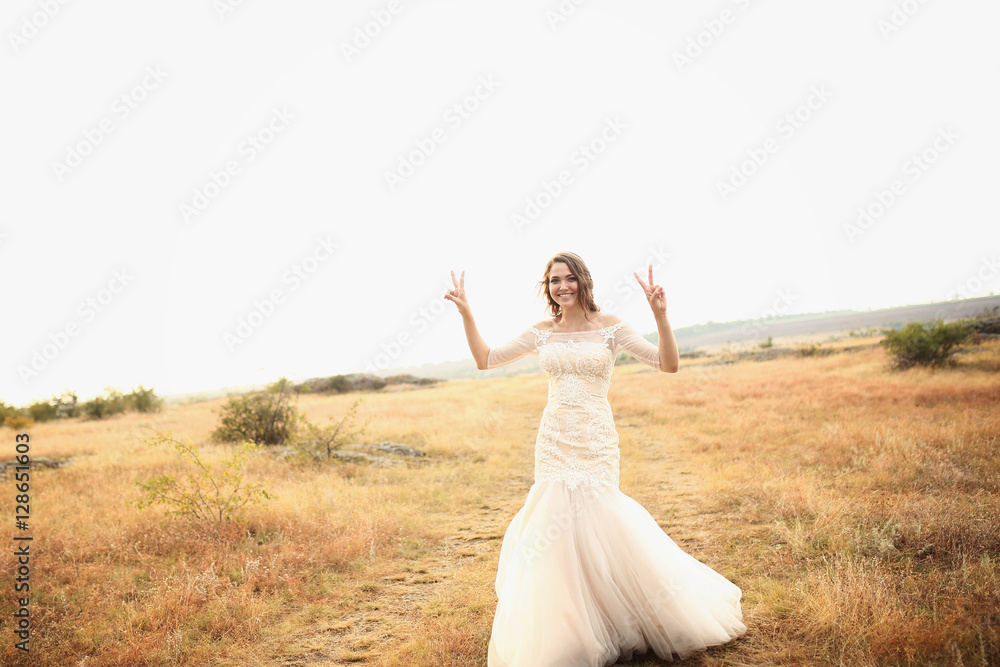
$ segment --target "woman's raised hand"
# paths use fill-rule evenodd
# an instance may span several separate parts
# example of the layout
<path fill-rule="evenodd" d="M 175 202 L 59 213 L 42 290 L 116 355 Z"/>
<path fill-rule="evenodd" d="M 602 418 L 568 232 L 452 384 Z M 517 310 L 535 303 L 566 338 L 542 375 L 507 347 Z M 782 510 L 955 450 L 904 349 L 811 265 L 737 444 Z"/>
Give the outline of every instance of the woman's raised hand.
<path fill-rule="evenodd" d="M 648 284 L 643 281 L 635 271 L 634 274 L 644 291 L 650 306 L 655 315 L 666 314 L 666 306 L 665 293 L 662 286 L 656 285 L 653 280 L 653 276 L 652 265 L 649 265 L 649 271 Z"/>
<path fill-rule="evenodd" d="M 460 281 L 455 278 L 453 269 L 451 275 L 455 289 L 448 291 L 443 298 L 450 300 L 455 304 L 463 318 L 469 316 L 471 312 L 466 296 L 464 285 L 464 269 L 462 272 Z"/>

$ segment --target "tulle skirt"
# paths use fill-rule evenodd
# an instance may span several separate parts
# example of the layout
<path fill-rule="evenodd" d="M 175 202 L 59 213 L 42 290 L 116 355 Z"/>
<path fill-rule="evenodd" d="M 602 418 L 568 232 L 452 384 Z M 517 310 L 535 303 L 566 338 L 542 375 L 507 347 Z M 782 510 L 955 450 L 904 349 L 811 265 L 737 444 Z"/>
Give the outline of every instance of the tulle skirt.
<path fill-rule="evenodd" d="M 683 551 L 661 528 L 641 504 L 610 485 L 568 487 L 565 482 L 536 482 L 504 534 L 495 585 L 498 598 L 488 653 L 488 667 L 603 667 L 652 649 L 661 659 L 670 660 L 728 641 L 745 632 L 740 604 L 741 588 Z"/>

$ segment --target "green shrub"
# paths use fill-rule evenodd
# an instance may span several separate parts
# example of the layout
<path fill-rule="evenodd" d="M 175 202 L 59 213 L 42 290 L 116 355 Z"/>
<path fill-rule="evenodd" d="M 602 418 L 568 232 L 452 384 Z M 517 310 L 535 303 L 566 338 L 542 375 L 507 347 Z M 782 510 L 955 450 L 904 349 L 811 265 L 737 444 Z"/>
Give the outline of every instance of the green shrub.
<path fill-rule="evenodd" d="M 44 422 L 56 419 L 63 419 L 77 416 L 78 412 L 77 403 L 78 399 L 75 393 L 67 389 L 47 400 L 33 401 L 26 409 L 27 414 L 36 422 Z"/>
<path fill-rule="evenodd" d="M 105 399 L 107 403 L 107 414 L 111 415 L 124 413 L 128 410 L 129 406 L 127 399 L 120 389 L 113 387 L 107 387 L 105 390 Z"/>
<path fill-rule="evenodd" d="M 341 374 L 329 377 L 328 391 L 335 393 L 344 393 L 349 391 L 349 384 L 345 375 Z"/>
<path fill-rule="evenodd" d="M 773 337 L 769 336 L 766 341 L 762 341 L 758 343 L 758 347 L 765 349 L 774 347 L 773 346 L 772 338 Z"/>
<path fill-rule="evenodd" d="M 294 435 L 303 416 L 290 402 L 292 390 L 291 384 L 285 377 L 263 391 L 230 398 L 222 410 L 219 427 L 212 433 L 212 439 L 218 442 L 234 442 L 246 440 L 262 445 L 278 445 L 287 443 Z"/>
<path fill-rule="evenodd" d="M 163 404 L 163 399 L 157 396 L 152 388 L 147 389 L 140 385 L 125 397 L 126 402 L 128 409 L 134 411 L 142 413 L 149 413 L 161 411 Z"/>
<path fill-rule="evenodd" d="M 893 357 L 891 364 L 894 369 L 904 369 L 915 365 L 934 366 L 939 367 L 947 364 L 956 347 L 969 339 L 971 333 L 967 324 L 960 322 L 945 324 L 939 319 L 933 322 L 911 322 L 900 330 L 884 329 L 885 338 L 880 342 Z"/>
<path fill-rule="evenodd" d="M 78 397 L 76 393 L 66 388 L 62 394 L 54 396 L 51 400 L 55 410 L 55 418 L 60 419 L 71 418 L 77 416 L 79 411 L 78 406 Z"/>
<path fill-rule="evenodd" d="M 55 406 L 49 401 L 34 401 L 26 408 L 28 415 L 34 422 L 46 422 L 56 418 L 57 414 Z"/>
<path fill-rule="evenodd" d="M 307 459 L 331 459 L 334 452 L 342 446 L 363 435 L 371 417 L 359 427 L 354 427 L 353 423 L 356 418 L 356 412 L 361 399 L 355 400 L 351 407 L 343 418 L 336 420 L 331 417 L 328 425 L 320 426 L 303 419 L 304 427 L 292 444 L 298 454 Z"/>
<path fill-rule="evenodd" d="M 961 321 L 968 325 L 972 333 L 987 334 L 1000 334 L 1000 306 L 994 306 L 991 308 L 986 308 L 970 317 L 965 318 Z"/>
<path fill-rule="evenodd" d="M 194 469 L 179 480 L 173 475 L 163 475 L 144 482 L 135 482 L 144 492 L 140 498 L 127 501 L 141 509 L 157 504 L 167 505 L 166 515 L 185 517 L 212 524 L 233 523 L 237 522 L 244 508 L 272 497 L 261 482 L 247 483 L 243 476 L 243 464 L 260 446 L 244 440 L 233 456 L 223 461 L 219 470 L 205 464 L 195 446 L 173 437 L 171 433 L 163 434 L 155 432 L 146 442 L 151 447 L 171 445 L 179 456 L 193 465 Z"/>
<path fill-rule="evenodd" d="M 120 390 L 110 387 L 106 388 L 104 394 L 95 397 L 83 403 L 79 403 L 77 393 L 68 389 L 57 395 L 53 395 L 50 399 L 34 401 L 26 408 L 20 410 L 0 402 L 0 423 L 4 422 L 9 413 L 22 414 L 36 422 L 44 422 L 56 419 L 65 419 L 81 416 L 91 419 L 101 419 L 108 416 L 128 411 L 135 411 L 146 413 L 161 410 L 164 400 L 157 396 L 152 388 L 146 389 L 141 384 L 129 394 L 123 394 Z"/>
<path fill-rule="evenodd" d="M 80 407 L 80 411 L 86 418 L 93 419 L 100 419 L 124 412 L 130 407 L 126 397 L 119 389 L 112 387 L 106 387 L 103 395 L 99 395 L 83 403 Z"/>
<path fill-rule="evenodd" d="M 807 345 L 803 344 L 796 348 L 795 353 L 802 357 L 823 356 L 834 353 L 833 348 L 824 348 L 820 345 L 814 344 Z"/>
<path fill-rule="evenodd" d="M 105 398 L 100 395 L 81 404 L 80 409 L 83 416 L 89 419 L 101 419 L 109 414 L 107 402 Z"/>
<path fill-rule="evenodd" d="M 870 327 L 865 329 L 853 329 L 849 331 L 849 337 L 870 337 L 874 336 L 881 335 L 881 331 L 875 327 Z"/>
<path fill-rule="evenodd" d="M 16 412 L 7 414 L 2 421 L 3 425 L 13 429 L 25 429 L 33 426 L 34 422 L 31 418 Z"/>

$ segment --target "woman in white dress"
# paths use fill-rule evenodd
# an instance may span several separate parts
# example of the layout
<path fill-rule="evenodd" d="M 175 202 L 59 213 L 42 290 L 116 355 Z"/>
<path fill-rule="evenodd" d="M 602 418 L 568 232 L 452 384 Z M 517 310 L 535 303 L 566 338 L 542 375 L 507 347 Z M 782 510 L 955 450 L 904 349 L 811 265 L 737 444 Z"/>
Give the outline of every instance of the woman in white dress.
<path fill-rule="evenodd" d="M 658 325 L 660 346 L 654 346 L 619 318 L 602 313 L 594 302 L 591 275 L 580 256 L 564 251 L 548 261 L 541 284 L 552 318 L 531 326 L 505 345 L 491 349 L 477 331 L 464 290 L 464 273 L 445 297 L 455 303 L 463 319 L 469 345 L 479 369 L 493 368 L 535 353 L 549 378 L 548 403 L 543 411 L 534 451 L 534 483 L 503 537 L 495 586 L 498 598 L 488 650 L 488 667 L 604 667 L 650 649 L 667 661 L 731 640 L 747 631 L 742 621 L 741 588 L 679 548 L 642 505 L 619 490 L 619 440 L 607 396 L 616 354 L 623 349 L 654 369 L 675 374 L 680 367 L 676 343 L 668 321 L 663 287 L 654 284 L 650 266 L 648 284 L 635 274 L 645 292 Z"/>

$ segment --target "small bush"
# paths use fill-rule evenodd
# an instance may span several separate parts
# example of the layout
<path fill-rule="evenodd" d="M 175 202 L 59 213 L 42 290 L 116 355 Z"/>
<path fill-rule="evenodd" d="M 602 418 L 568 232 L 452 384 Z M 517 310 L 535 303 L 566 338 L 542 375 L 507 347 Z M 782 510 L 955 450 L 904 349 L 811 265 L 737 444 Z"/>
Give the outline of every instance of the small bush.
<path fill-rule="evenodd" d="M 82 416 L 89 419 L 99 419 L 127 411 L 135 411 L 145 413 L 162 410 L 163 399 L 157 396 L 152 388 L 146 389 L 140 385 L 129 394 L 123 394 L 120 390 L 110 387 L 106 388 L 104 394 L 95 397 L 83 403 L 79 403 L 77 394 L 71 390 L 67 389 L 47 400 L 37 400 L 21 410 L 0 402 L 0 423 L 4 423 L 8 414 L 21 414 L 36 422 L 45 422 L 55 419 L 65 419 Z"/>
<path fill-rule="evenodd" d="M 187 473 L 180 481 L 173 475 L 163 475 L 144 482 L 135 482 L 145 492 L 140 498 L 126 501 L 141 510 L 156 504 L 167 505 L 166 515 L 185 517 L 212 524 L 237 523 L 244 508 L 272 497 L 267 491 L 262 482 L 248 483 L 244 480 L 242 468 L 247 458 L 259 448 L 255 443 L 244 441 L 233 456 L 224 460 L 218 471 L 203 462 L 196 447 L 171 435 L 156 433 L 146 441 L 149 446 L 172 445 L 179 457 L 194 465 L 195 471 Z"/>
<path fill-rule="evenodd" d="M 328 391 L 336 393 L 343 393 L 349 390 L 349 385 L 346 376 L 342 375 L 330 376 L 329 380 Z"/>
<path fill-rule="evenodd" d="M 88 419 L 102 419 L 115 413 L 112 403 L 105 396 L 97 396 L 81 404 L 81 414 Z"/>
<path fill-rule="evenodd" d="M 80 408 L 82 416 L 89 419 L 102 419 L 107 413 L 107 408 L 106 401 L 99 396 L 82 403 Z"/>
<path fill-rule="evenodd" d="M 62 419 L 74 417 L 78 415 L 77 396 L 73 391 L 66 389 L 62 394 L 56 395 L 47 400 L 33 402 L 25 409 L 35 422 L 44 422 L 56 419 Z"/>
<path fill-rule="evenodd" d="M 881 331 L 875 327 L 871 327 L 864 329 L 853 329 L 848 333 L 849 337 L 869 337 L 881 335 Z"/>
<path fill-rule="evenodd" d="M 773 346 L 772 338 L 773 337 L 769 336 L 766 341 L 762 341 L 758 343 L 758 346 L 763 349 L 772 348 Z"/>
<path fill-rule="evenodd" d="M 123 413 L 127 411 L 129 407 L 126 397 L 119 388 L 112 387 L 105 388 L 105 399 L 107 406 L 108 414 L 114 415 Z"/>
<path fill-rule="evenodd" d="M 129 408 L 129 404 L 124 394 L 119 389 L 112 387 L 106 387 L 103 395 L 97 396 L 81 404 L 79 412 L 85 417 L 89 419 L 102 419 L 117 414 L 124 413 Z"/>
<path fill-rule="evenodd" d="M 939 367 L 947 364 L 956 347 L 969 339 L 971 332 L 968 326 L 961 322 L 945 324 L 939 319 L 933 322 L 911 322 L 899 330 L 884 329 L 885 339 L 879 342 L 893 355 L 891 364 L 894 369 L 903 369 L 918 365 Z"/>
<path fill-rule="evenodd" d="M 152 388 L 147 389 L 140 385 L 135 389 L 133 389 L 131 393 L 125 396 L 126 406 L 128 410 L 143 413 L 149 413 L 161 411 L 163 404 L 163 399 L 157 396 Z"/>
<path fill-rule="evenodd" d="M 972 333 L 981 334 L 1000 334 L 1000 306 L 994 306 L 991 308 L 986 308 L 970 317 L 962 319 L 962 322 L 968 325 Z"/>
<path fill-rule="evenodd" d="M 303 417 L 291 403 L 291 384 L 285 377 L 281 379 L 263 391 L 230 398 L 228 402 L 222 409 L 219 426 L 212 434 L 212 439 L 218 442 L 235 442 L 246 440 L 262 445 L 281 445 L 289 441 L 294 435 Z"/>
<path fill-rule="evenodd" d="M 356 418 L 356 412 L 361 399 L 357 399 L 342 419 L 336 420 L 331 417 L 327 426 L 320 426 L 307 420 L 303 420 L 304 427 L 300 437 L 296 438 L 293 444 L 294 449 L 303 457 L 309 459 L 333 459 L 333 453 L 342 446 L 363 435 L 371 417 L 359 427 L 354 427 L 353 423 Z"/>
<path fill-rule="evenodd" d="M 48 401 L 33 401 L 26 409 L 28 415 L 34 422 L 46 422 L 56 418 L 56 410 L 54 405 Z"/>
<path fill-rule="evenodd" d="M 796 348 L 796 353 L 800 356 L 804 357 L 821 356 L 832 354 L 834 350 L 830 348 L 824 348 L 820 345 L 814 344 L 805 345 L 803 344 Z"/>
<path fill-rule="evenodd" d="M 15 412 L 6 415 L 3 419 L 3 425 L 14 429 L 25 429 L 33 426 L 34 422 L 31 418 Z"/>
<path fill-rule="evenodd" d="M 78 397 L 76 393 L 68 389 L 61 394 L 55 396 L 49 401 L 53 404 L 55 411 L 55 418 L 62 419 L 75 417 L 79 414 L 78 403 Z"/>

